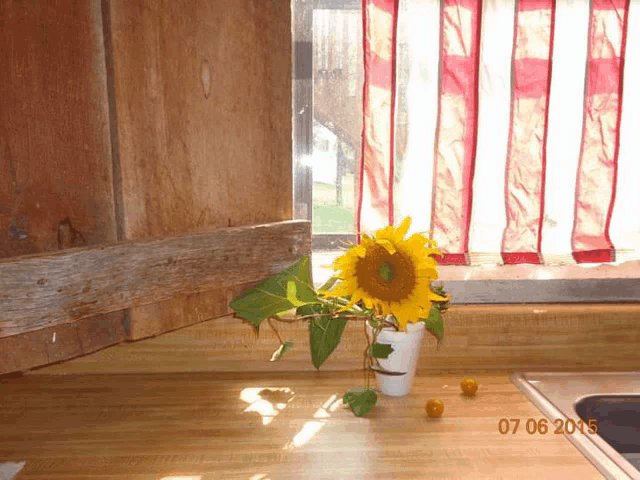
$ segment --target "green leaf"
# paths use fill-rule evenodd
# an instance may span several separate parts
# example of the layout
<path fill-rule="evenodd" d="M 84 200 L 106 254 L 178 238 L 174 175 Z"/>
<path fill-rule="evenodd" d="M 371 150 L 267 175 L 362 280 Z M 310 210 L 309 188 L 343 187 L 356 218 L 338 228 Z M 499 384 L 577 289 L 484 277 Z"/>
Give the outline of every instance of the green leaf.
<path fill-rule="evenodd" d="M 296 307 L 303 306 L 310 303 L 320 303 L 320 302 L 316 293 L 311 286 L 301 281 L 295 277 L 291 276 L 287 280 L 287 300 Z"/>
<path fill-rule="evenodd" d="M 370 353 L 373 357 L 386 359 L 393 351 L 392 345 L 387 344 L 373 343 L 370 348 Z"/>
<path fill-rule="evenodd" d="M 439 345 L 442 340 L 444 334 L 444 330 L 443 319 L 440 310 L 432 305 L 430 312 L 430 316 L 426 319 L 421 319 L 424 323 L 426 328 L 437 340 Z"/>
<path fill-rule="evenodd" d="M 333 318 L 326 316 L 318 316 L 313 318 L 309 321 L 310 347 L 313 366 L 318 369 L 331 354 L 338 345 L 347 322 L 347 318 L 342 318 L 345 314 L 341 314 L 338 318 Z M 322 304 L 311 304 L 298 308 L 297 313 L 300 315 L 310 315 L 330 312 L 329 306 Z"/>
<path fill-rule="evenodd" d="M 276 275 L 262 282 L 236 298 L 230 303 L 230 307 L 234 309 L 237 316 L 247 319 L 258 329 L 262 320 L 268 317 L 281 314 L 295 307 L 287 298 L 287 280 L 293 276 L 305 284 L 310 284 L 309 256 L 303 256 L 293 265 Z"/>
<path fill-rule="evenodd" d="M 372 389 L 354 388 L 345 393 L 342 400 L 347 403 L 356 416 L 362 416 L 369 412 L 372 407 L 377 403 L 377 395 Z"/>
<path fill-rule="evenodd" d="M 270 361 L 276 361 L 280 359 L 284 353 L 285 353 L 294 345 L 293 342 L 288 341 L 282 344 L 281 344 L 279 348 L 273 353 L 271 358 Z"/>

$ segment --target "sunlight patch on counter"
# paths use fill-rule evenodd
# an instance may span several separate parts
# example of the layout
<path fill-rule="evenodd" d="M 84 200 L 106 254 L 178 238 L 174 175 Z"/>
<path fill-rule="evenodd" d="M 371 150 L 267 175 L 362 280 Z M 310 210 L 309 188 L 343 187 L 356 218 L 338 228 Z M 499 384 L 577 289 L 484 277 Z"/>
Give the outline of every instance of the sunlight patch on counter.
<path fill-rule="evenodd" d="M 25 466 L 26 462 L 22 461 L 23 462 L 12 462 L 0 463 L 0 479 L 5 480 L 12 480 L 19 471 Z"/>
<path fill-rule="evenodd" d="M 343 400 L 334 394 L 313 414 L 313 418 L 322 420 L 317 420 L 307 421 L 302 428 L 293 438 L 293 439 L 284 446 L 284 450 L 292 450 L 305 444 L 319 432 L 326 423 L 326 419 L 330 418 L 330 414 L 343 405 Z"/>
<path fill-rule="evenodd" d="M 284 387 L 279 388 L 263 387 L 257 387 L 253 388 L 246 388 L 241 391 L 240 399 L 245 402 L 250 404 L 243 412 L 256 412 L 262 416 L 263 425 L 267 425 L 272 422 L 274 418 L 278 415 L 279 411 L 283 410 L 287 405 L 295 397 L 295 393 L 290 388 Z"/>

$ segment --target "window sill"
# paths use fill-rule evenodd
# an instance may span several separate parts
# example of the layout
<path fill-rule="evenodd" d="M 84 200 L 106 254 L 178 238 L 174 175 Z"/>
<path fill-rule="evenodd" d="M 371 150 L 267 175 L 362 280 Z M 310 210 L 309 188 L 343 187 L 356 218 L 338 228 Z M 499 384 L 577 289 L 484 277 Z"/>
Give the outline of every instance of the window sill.
<path fill-rule="evenodd" d="M 640 278 L 640 261 L 636 260 L 617 264 L 593 264 L 535 265 L 530 264 L 510 265 L 501 265 L 493 264 L 468 266 L 448 265 L 439 267 L 439 281 L 482 280 L 510 280 L 589 279 Z M 330 267 L 334 259 L 345 252 L 341 250 L 333 251 L 315 251 L 312 255 L 312 262 L 314 283 L 320 285 L 330 278 L 332 271 Z"/>
<path fill-rule="evenodd" d="M 584 266 L 575 264 L 541 266 L 528 264 L 516 265 L 440 266 L 438 281 L 445 283 L 445 290 L 453 295 L 453 303 L 466 304 L 585 303 L 640 302 L 640 261 L 634 260 L 615 265 L 605 264 Z M 312 255 L 313 280 L 316 287 L 320 286 L 330 278 L 333 272 L 330 267 L 334 259 L 341 255 L 344 251 L 314 251 Z"/>

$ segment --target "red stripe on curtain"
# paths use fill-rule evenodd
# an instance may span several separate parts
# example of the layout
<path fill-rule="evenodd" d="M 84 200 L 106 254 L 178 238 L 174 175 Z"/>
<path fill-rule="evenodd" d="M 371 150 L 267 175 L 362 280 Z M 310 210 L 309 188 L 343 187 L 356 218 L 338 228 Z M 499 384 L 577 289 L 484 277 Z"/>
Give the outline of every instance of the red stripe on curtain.
<path fill-rule="evenodd" d="M 550 82 L 552 73 L 553 37 L 555 10 L 555 0 L 517 0 L 512 63 L 512 86 L 511 111 L 505 180 L 506 227 L 503 234 L 501 252 L 505 264 L 531 263 L 536 264 L 542 263 L 541 245 L 544 214 L 544 199 Z"/>
<path fill-rule="evenodd" d="M 366 208 L 371 208 L 392 225 L 394 221 L 393 216 L 394 135 L 395 127 L 396 53 L 397 21 L 399 0 L 362 0 L 364 70 L 362 146 L 358 192 L 358 208 L 356 220 L 357 242 L 361 240 L 363 200 L 366 192 L 370 199 Z"/>
<path fill-rule="evenodd" d="M 444 255 L 438 262 L 445 264 L 469 264 L 469 232 L 472 203 L 472 188 L 477 134 L 480 28 L 482 0 L 444 0 L 441 7 L 440 48 L 441 61 L 440 74 L 440 85 L 434 166 L 431 221 L 431 235 Z"/>
<path fill-rule="evenodd" d="M 615 251 L 609 236 L 609 230 L 616 191 L 624 65 L 628 20 L 629 0 L 592 0 L 589 29 L 589 38 L 581 149 L 577 175 L 574 221 L 571 242 L 574 258 L 578 263 L 615 261 Z"/>

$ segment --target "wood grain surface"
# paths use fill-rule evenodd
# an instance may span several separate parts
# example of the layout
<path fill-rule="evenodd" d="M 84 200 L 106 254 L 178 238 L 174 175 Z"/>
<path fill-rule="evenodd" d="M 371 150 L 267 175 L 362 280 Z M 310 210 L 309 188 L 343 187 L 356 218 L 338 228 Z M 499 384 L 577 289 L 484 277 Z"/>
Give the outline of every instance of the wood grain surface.
<path fill-rule="evenodd" d="M 109 0 L 114 71 L 114 89 L 125 223 L 124 238 L 135 240 L 161 235 L 197 231 L 203 228 L 244 226 L 292 219 L 291 110 L 291 12 L 289 2 L 246 0 L 178 0 L 167 2 L 156 0 Z"/>
<path fill-rule="evenodd" d="M 0 258 L 19 259 L 21 255 L 53 252 L 73 247 L 110 243 L 117 239 L 117 223 L 114 212 L 115 198 L 113 191 L 111 136 L 101 2 L 67 0 L 26 2 L 9 0 L 2 2 L 0 17 L 0 99 Z M 77 323 L 0 338 L 0 372 L 21 370 L 91 352 L 124 340 L 123 312 L 82 319 Z M 6 290 L 6 283 L 2 290 L 0 309 L 8 307 L 4 296 L 16 294 L 16 289 Z"/>
<path fill-rule="evenodd" d="M 0 17 L 0 100 L 0 258 L 57 250 L 71 245 L 59 244 L 58 230 L 68 228 L 65 224 L 67 217 L 76 233 L 76 245 L 92 245 L 116 241 L 109 118 L 100 2 L 67 0 L 27 2 L 12 0 L 2 0 Z"/>
<path fill-rule="evenodd" d="M 186 234 L 160 239 L 72 249 L 57 253 L 0 260 L 0 338 L 67 323 L 83 318 L 165 300 L 179 294 L 188 294 L 262 280 L 278 273 L 298 260 L 300 256 L 310 254 L 311 242 L 309 221 L 286 221 L 250 227 L 218 229 L 200 233 Z"/>
<path fill-rule="evenodd" d="M 127 340 L 138 340 L 168 332 L 189 326 L 193 324 L 206 321 L 229 314 L 233 312 L 229 305 L 233 299 L 258 284 L 258 279 L 247 283 L 200 292 L 174 297 L 164 301 L 138 307 L 136 309 L 143 311 L 148 315 L 145 321 L 127 322 Z"/>
<path fill-rule="evenodd" d="M 53 2 L 3 2 L 2 14 L 0 70 L 5 73 L 0 80 L 0 233 L 0 258 L 129 240 L 148 240 L 163 236 L 282 221 L 292 219 L 291 126 L 291 13 L 289 3 L 251 0 L 218 2 L 188 1 L 65 0 Z M 125 258 L 85 257 L 83 251 L 74 251 L 65 265 L 59 256 L 41 264 L 28 257 L 19 269 L 4 268 L 0 293 L 0 335 L 4 356 L 0 367 L 22 368 L 88 352 L 82 345 L 112 345 L 116 337 L 77 338 L 84 330 L 68 324 L 81 317 L 88 324 L 102 324 L 104 318 L 88 316 L 134 306 L 119 317 L 129 339 L 165 332 L 228 312 L 228 297 L 258 278 L 207 286 L 208 294 L 186 277 L 189 289 L 153 288 L 140 296 L 139 283 L 130 274 Z M 163 266 L 146 266 L 171 283 Z M 111 286 L 102 274 L 113 266 L 116 271 Z M 286 241 L 273 246 L 285 256 L 290 255 Z M 83 278 L 82 266 L 90 268 L 98 277 Z M 46 343 L 55 336 L 74 340 Z M 130 282 L 118 286 L 118 277 Z M 264 258 L 278 257 L 272 250 Z"/>
<path fill-rule="evenodd" d="M 72 323 L 31 331 L 23 334 L 0 338 L 0 372 L 4 373 L 28 370 L 32 368 L 88 354 L 95 351 L 124 341 L 127 337 L 125 329 L 125 311 L 119 311 L 85 318 Z"/>
<path fill-rule="evenodd" d="M 120 181 L 115 189 L 122 192 L 123 235 L 125 239 L 135 240 L 213 228 L 246 226 L 292 219 L 291 102 L 291 12 L 289 3 L 277 1 L 238 0 L 179 0 L 168 2 L 156 0 L 108 0 L 109 33 L 112 44 L 114 113 L 117 134 Z M 201 321 L 208 304 L 218 304 L 222 292 L 209 294 L 177 295 L 160 303 L 135 306 L 128 314 L 132 338 L 168 331 Z"/>
<path fill-rule="evenodd" d="M 640 305 L 516 305 L 510 306 L 488 305 L 484 306 L 452 306 L 444 317 L 445 333 L 440 350 L 431 335 L 425 335 L 418 365 L 418 371 L 461 370 L 479 368 L 497 370 L 507 369 L 548 370 L 637 370 L 640 365 L 640 328 Z M 86 356 L 40 369 L 41 373 L 142 372 L 174 371 L 179 372 L 200 370 L 238 372 L 247 371 L 266 372 L 314 370 L 310 357 L 308 328 L 305 322 L 275 323 L 284 341 L 294 341 L 294 346 L 277 362 L 268 361 L 280 344 L 273 331 L 264 323 L 257 337 L 251 325 L 237 318 L 226 316 L 139 342 L 117 345 Z M 366 343 L 361 321 L 349 321 L 344 331 L 341 342 L 320 370 L 361 370 Z"/>
<path fill-rule="evenodd" d="M 551 433 L 530 435 L 522 427 L 514 434 L 499 434 L 498 425 L 501 418 L 518 418 L 523 426 L 529 417 L 538 420 L 544 417 L 509 381 L 506 371 L 495 374 L 467 371 L 457 374 L 417 375 L 411 395 L 397 399 L 379 394 L 378 404 L 368 416 L 357 418 L 342 405 L 344 391 L 364 384 L 359 372 L 226 374 L 206 373 L 123 375 L 78 375 L 59 376 L 31 375 L 0 382 L 0 462 L 27 462 L 15 480 L 106 479 L 114 480 L 327 479 L 554 479 L 599 479 L 603 478 L 565 437 Z M 481 387 L 474 398 L 461 396 L 459 384 L 464 376 L 474 376 Z M 425 405 L 429 398 L 441 398 L 446 408 L 441 418 L 426 417 Z"/>

